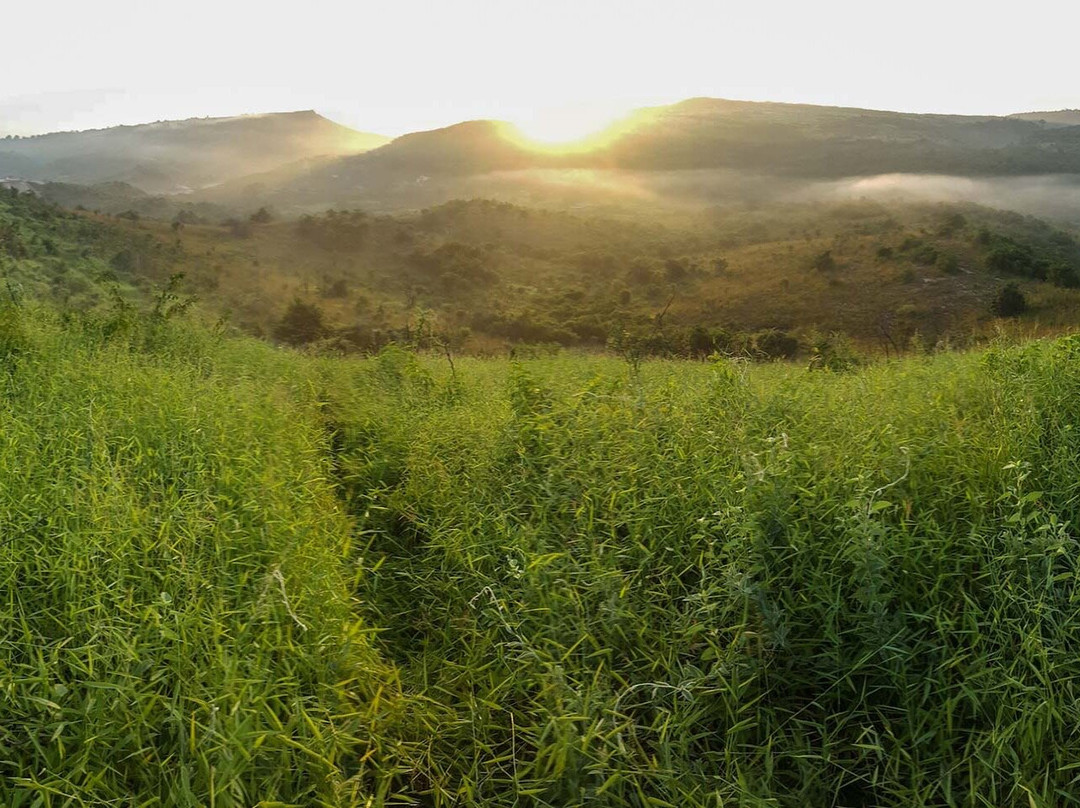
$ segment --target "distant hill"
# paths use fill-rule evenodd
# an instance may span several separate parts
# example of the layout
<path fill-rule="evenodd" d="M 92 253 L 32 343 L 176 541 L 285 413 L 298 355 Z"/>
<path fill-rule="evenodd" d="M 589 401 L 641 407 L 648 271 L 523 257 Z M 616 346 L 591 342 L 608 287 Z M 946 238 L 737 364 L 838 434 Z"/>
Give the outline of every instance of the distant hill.
<path fill-rule="evenodd" d="M 561 163 L 548 155 L 539 154 L 523 145 L 523 138 L 509 122 L 480 120 L 464 122 L 440 129 L 406 134 L 379 148 L 353 156 L 299 161 L 258 175 L 236 179 L 199 194 L 198 198 L 236 207 L 252 207 L 264 204 L 284 208 L 318 209 L 357 206 L 394 209 L 416 207 L 462 196 L 480 195 L 470 188 L 472 179 L 502 172 L 525 171 Z"/>
<path fill-rule="evenodd" d="M 1064 109 L 1066 110 L 1019 113 L 1008 116 L 1014 119 L 1033 121 L 1037 121 L 1060 126 L 1076 126 L 1080 125 L 1080 109 Z"/>
<path fill-rule="evenodd" d="M 699 98 L 645 110 L 636 115 L 642 122 L 614 141 L 602 158 L 610 166 L 652 170 L 733 167 L 816 178 L 900 172 L 930 172 L 963 174 L 1008 173 L 1025 170 L 1060 170 L 1060 166 L 1038 161 L 1044 128 L 1037 123 L 997 117 L 919 114 L 797 104 L 749 102 Z M 1075 156 L 1075 166 L 1080 169 L 1080 151 Z"/>
<path fill-rule="evenodd" d="M 527 172 L 601 172 L 605 182 L 624 172 L 643 172 L 648 185 L 665 173 L 723 170 L 790 181 L 823 180 L 884 174 L 939 174 L 972 177 L 1080 173 L 1080 127 L 1017 116 L 1006 117 L 915 114 L 848 108 L 696 98 L 671 105 L 640 110 L 593 139 L 597 147 L 556 152 L 531 146 L 511 124 L 495 121 L 474 121 L 427 132 L 409 134 L 365 153 L 309 164 L 300 172 L 281 172 L 240 180 L 210 191 L 206 198 L 225 203 L 273 204 L 283 209 L 359 205 L 377 209 L 420 207 L 467 195 L 492 195 L 519 201 L 530 199 L 536 177 Z M 576 179 L 555 182 L 563 189 Z M 595 187 L 595 175 L 586 179 Z"/>
<path fill-rule="evenodd" d="M 184 221 L 219 222 L 234 215 L 236 211 L 209 203 L 197 201 L 187 194 L 150 194 L 128 183 L 117 181 L 83 185 L 66 183 L 0 179 L 0 188 L 11 188 L 32 194 L 64 208 L 84 210 L 108 214 L 121 214 L 167 220 L 179 218 Z"/>
<path fill-rule="evenodd" d="M 222 118 L 192 119 L 0 140 L 0 177 L 15 177 L 28 180 L 86 184 L 125 182 L 149 193 L 174 193 L 197 189 L 233 178 L 268 170 L 296 160 L 324 155 L 340 156 L 360 153 L 388 142 L 386 137 L 355 131 L 309 111 Z"/>
<path fill-rule="evenodd" d="M 1080 112 L 1026 113 L 1006 117 L 918 114 L 797 104 L 694 98 L 674 104 L 639 110 L 588 140 L 561 150 L 534 145 L 512 124 L 485 119 L 388 139 L 339 126 L 311 111 L 215 119 L 196 119 L 0 141 L 0 175 L 55 185 L 51 198 L 109 212 L 130 208 L 152 216 L 172 216 L 183 204 L 128 195 L 126 187 L 158 197 L 166 193 L 193 205 L 245 215 L 264 205 L 286 216 L 335 208 L 359 208 L 388 212 L 426 207 L 457 198 L 496 198 L 520 204 L 556 206 L 768 201 L 808 183 L 884 175 L 939 175 L 967 178 L 1080 175 Z M 75 185 L 98 186 L 92 191 L 76 192 Z"/>

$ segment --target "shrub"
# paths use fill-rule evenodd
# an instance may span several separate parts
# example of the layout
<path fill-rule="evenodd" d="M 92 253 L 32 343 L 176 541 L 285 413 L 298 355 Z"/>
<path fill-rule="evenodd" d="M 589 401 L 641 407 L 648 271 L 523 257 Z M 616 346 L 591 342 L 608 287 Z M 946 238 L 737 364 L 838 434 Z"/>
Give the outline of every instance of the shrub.
<path fill-rule="evenodd" d="M 326 329 L 322 310 L 317 306 L 295 298 L 273 331 L 276 339 L 291 345 L 297 346 L 314 342 L 325 335 Z"/>
<path fill-rule="evenodd" d="M 713 353 L 716 349 L 716 341 L 713 335 L 705 327 L 698 325 L 693 328 L 690 333 L 688 339 L 688 346 L 691 354 L 696 357 L 703 358 Z"/>
<path fill-rule="evenodd" d="M 1056 263 L 1051 265 L 1047 273 L 1047 280 L 1059 287 L 1068 288 L 1075 288 L 1080 287 L 1080 278 L 1075 267 L 1062 263 Z"/>
<path fill-rule="evenodd" d="M 21 309 L 11 301 L 0 304 L 0 363 L 9 365 L 27 350 L 29 344 L 27 334 L 23 323 Z"/>
<path fill-rule="evenodd" d="M 932 245 L 924 244 L 910 251 L 909 257 L 916 265 L 927 266 L 933 265 L 938 260 L 939 254 L 937 250 Z"/>
<path fill-rule="evenodd" d="M 799 349 L 799 340 L 787 332 L 777 329 L 767 329 L 753 335 L 751 342 L 751 351 L 762 359 L 788 359 L 794 357 Z"/>
<path fill-rule="evenodd" d="M 860 365 L 861 361 L 851 342 L 842 334 L 834 333 L 829 335 L 815 334 L 808 339 L 810 358 L 808 365 L 808 370 L 824 370 L 836 372 L 842 372 L 852 370 Z"/>
<path fill-rule="evenodd" d="M 813 257 L 811 264 L 812 268 L 816 270 L 825 272 L 835 270 L 837 265 L 835 259 L 829 249 Z"/>
<path fill-rule="evenodd" d="M 263 206 L 250 216 L 250 221 L 255 224 L 266 224 L 272 221 L 274 217 L 271 211 L 267 207 Z"/>
<path fill-rule="evenodd" d="M 1022 291 L 1013 283 L 1009 283 L 1000 289 L 991 303 L 991 310 L 997 317 L 1015 317 L 1024 313 L 1027 309 L 1027 301 Z"/>
<path fill-rule="evenodd" d="M 952 254 L 940 253 L 936 262 L 938 267 L 944 274 L 950 275 L 954 275 L 958 274 L 960 270 L 960 266 L 958 258 Z"/>
<path fill-rule="evenodd" d="M 349 293 L 348 282 L 343 278 L 339 278 L 328 284 L 323 288 L 321 293 L 324 298 L 339 299 L 347 297 Z"/>
<path fill-rule="evenodd" d="M 1045 268 L 1041 266 L 1030 247 L 1008 240 L 1001 240 L 991 249 L 986 258 L 986 265 L 991 271 L 1037 278 L 1045 278 Z"/>

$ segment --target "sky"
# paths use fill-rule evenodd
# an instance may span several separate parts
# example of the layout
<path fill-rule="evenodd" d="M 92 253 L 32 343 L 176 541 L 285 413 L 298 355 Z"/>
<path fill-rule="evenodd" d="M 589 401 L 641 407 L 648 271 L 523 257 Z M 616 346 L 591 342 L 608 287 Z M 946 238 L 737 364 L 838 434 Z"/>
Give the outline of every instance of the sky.
<path fill-rule="evenodd" d="M 627 110 L 699 96 L 828 104 L 908 111 L 990 114 L 1080 107 L 1080 84 L 1075 81 L 1075 32 L 1080 21 L 1080 4 L 1029 0 L 1022 5 L 961 0 L 858 0 L 738 0 L 306 0 L 302 3 L 190 0 L 177 4 L 131 0 L 16 2 L 0 10 L 4 33 L 0 49 L 0 134 L 27 134 L 181 118 L 310 109 L 355 128 L 391 136 L 477 118 L 509 119 L 539 139 L 569 139 L 598 129 Z"/>

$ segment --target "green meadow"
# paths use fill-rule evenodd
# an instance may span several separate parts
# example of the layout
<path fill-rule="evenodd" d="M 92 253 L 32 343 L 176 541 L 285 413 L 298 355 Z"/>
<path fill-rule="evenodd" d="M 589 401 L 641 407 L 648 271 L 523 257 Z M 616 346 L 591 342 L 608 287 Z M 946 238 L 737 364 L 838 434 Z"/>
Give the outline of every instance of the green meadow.
<path fill-rule="evenodd" d="M 572 353 L 516 360 L 448 358 L 390 347 L 371 358 L 332 358 L 287 351 L 184 321 L 160 301 L 151 313 L 74 314 L 7 302 L 0 311 L 0 798 L 4 806 L 713 806 L 1057 806 L 1075 804 L 1080 790 L 1080 631 L 1076 526 L 1080 475 L 1080 340 L 1070 337 L 869 364 L 849 372 L 809 371 L 805 365 L 623 360 Z"/>

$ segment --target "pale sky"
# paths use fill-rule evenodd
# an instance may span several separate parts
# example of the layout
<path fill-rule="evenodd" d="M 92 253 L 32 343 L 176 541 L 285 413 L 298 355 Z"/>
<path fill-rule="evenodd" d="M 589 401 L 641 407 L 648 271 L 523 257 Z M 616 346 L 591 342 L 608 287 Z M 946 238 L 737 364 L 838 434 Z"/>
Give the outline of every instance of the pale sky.
<path fill-rule="evenodd" d="M 0 133 L 31 133 L 178 118 L 311 108 L 358 129 L 393 135 L 478 118 L 506 118 L 541 136 L 584 134 L 627 109 L 700 96 L 829 104 L 912 111 L 988 114 L 1080 107 L 1075 53 L 1080 4 L 1039 0 L 1008 4 L 965 0 L 817 0 L 426 0 L 306 0 L 302 2 L 231 0 L 119 0 L 27 2 L 0 0 Z"/>

